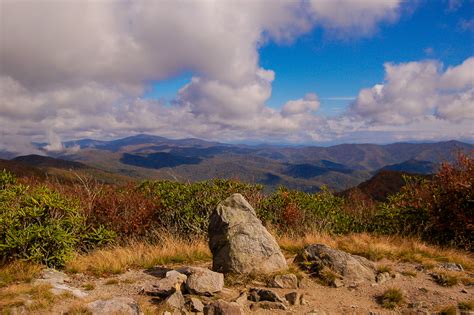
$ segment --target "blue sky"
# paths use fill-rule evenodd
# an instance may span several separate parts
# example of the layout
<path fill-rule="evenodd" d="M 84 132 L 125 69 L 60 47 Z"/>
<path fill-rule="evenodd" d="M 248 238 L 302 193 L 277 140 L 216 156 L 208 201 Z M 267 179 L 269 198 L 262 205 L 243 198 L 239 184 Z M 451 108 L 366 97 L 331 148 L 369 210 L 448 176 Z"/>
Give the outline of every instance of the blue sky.
<path fill-rule="evenodd" d="M 462 28 L 462 21 L 472 21 L 474 12 L 474 0 L 461 1 L 451 10 L 449 1 L 437 0 L 424 0 L 416 4 L 410 3 L 403 8 L 404 12 L 396 23 L 380 23 L 375 31 L 369 36 L 358 37 L 357 34 L 341 35 L 328 34 L 323 28 L 316 27 L 310 32 L 290 43 L 279 44 L 271 41 L 259 48 L 260 64 L 264 69 L 272 69 L 275 73 L 271 98 L 266 102 L 269 107 L 280 108 L 288 101 L 310 92 L 314 92 L 319 96 L 321 104 L 321 113 L 328 115 L 340 114 L 353 100 L 361 89 L 383 82 L 384 76 L 383 63 L 388 62 L 399 63 L 429 59 L 439 60 L 446 66 L 458 65 L 474 53 L 474 34 L 471 26 L 471 31 Z M 155 98 L 168 102 L 174 99 L 179 89 L 191 81 L 192 73 L 188 71 L 178 76 L 154 84 L 145 94 L 145 98 Z"/>
<path fill-rule="evenodd" d="M 109 139 L 145 133 L 174 138 L 192 137 L 223 142 L 256 143 L 282 143 L 315 145 L 354 142 L 386 143 L 404 141 L 437 141 L 454 139 L 474 143 L 474 0 L 232 0 L 183 0 L 87 1 L 25 1 L 2 1 L 0 36 L 0 149 L 25 153 L 32 150 L 31 142 L 48 142 L 50 151 L 61 150 L 63 140 L 86 138 Z"/>

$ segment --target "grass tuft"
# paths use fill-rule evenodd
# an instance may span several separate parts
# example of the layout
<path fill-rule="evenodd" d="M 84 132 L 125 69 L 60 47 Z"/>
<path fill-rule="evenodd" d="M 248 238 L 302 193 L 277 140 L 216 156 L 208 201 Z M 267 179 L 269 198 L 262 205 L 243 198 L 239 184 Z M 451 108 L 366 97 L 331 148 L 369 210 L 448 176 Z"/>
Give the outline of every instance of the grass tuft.
<path fill-rule="evenodd" d="M 456 315 L 458 314 L 457 309 L 455 306 L 447 306 L 443 308 L 437 313 L 435 314 L 444 315 Z"/>
<path fill-rule="evenodd" d="M 381 297 L 381 303 L 383 307 L 389 309 L 393 309 L 398 306 L 399 306 L 404 302 L 404 298 L 403 293 L 400 289 L 396 288 L 390 288 L 385 291 Z"/>
<path fill-rule="evenodd" d="M 408 277 L 413 277 L 414 279 L 417 275 L 416 271 L 412 270 L 404 270 L 406 271 L 402 271 L 401 274 Z"/>
<path fill-rule="evenodd" d="M 444 272 L 438 272 L 436 273 L 432 273 L 431 275 L 435 282 L 440 285 L 446 287 L 450 287 L 458 284 L 459 282 L 459 276 L 452 273 Z"/>
<path fill-rule="evenodd" d="M 31 312 L 47 308 L 53 304 L 55 300 L 62 297 L 53 295 L 50 290 L 51 286 L 49 285 L 14 284 L 5 288 L 0 291 L 0 310 L 5 310 L 7 313 L 15 307 L 24 306 L 27 310 Z"/>
<path fill-rule="evenodd" d="M 82 285 L 82 288 L 85 290 L 90 291 L 95 289 L 95 285 L 92 283 L 86 283 Z"/>
<path fill-rule="evenodd" d="M 108 285 L 115 285 L 119 283 L 120 282 L 116 279 L 109 279 L 103 284 Z"/>
<path fill-rule="evenodd" d="M 468 301 L 462 301 L 458 303 L 458 308 L 461 310 L 465 310 L 469 311 L 474 310 L 474 300 L 470 300 Z"/>
<path fill-rule="evenodd" d="M 211 259 L 211 255 L 207 243 L 202 240 L 191 242 L 176 239 L 169 237 L 159 245 L 145 243 L 135 242 L 125 246 L 115 246 L 110 248 L 97 250 L 87 254 L 78 255 L 66 265 L 66 271 L 76 273 L 78 272 L 101 276 L 124 273 L 128 269 L 147 269 L 157 265 L 161 265 L 207 261 Z"/>
<path fill-rule="evenodd" d="M 390 266 L 384 265 L 382 265 L 377 267 L 377 274 L 386 273 L 386 272 L 390 273 L 392 270 Z"/>
<path fill-rule="evenodd" d="M 38 277 L 43 267 L 40 265 L 28 262 L 20 261 L 15 261 L 0 267 L 0 288 L 8 285 L 14 283 L 27 283 Z"/>

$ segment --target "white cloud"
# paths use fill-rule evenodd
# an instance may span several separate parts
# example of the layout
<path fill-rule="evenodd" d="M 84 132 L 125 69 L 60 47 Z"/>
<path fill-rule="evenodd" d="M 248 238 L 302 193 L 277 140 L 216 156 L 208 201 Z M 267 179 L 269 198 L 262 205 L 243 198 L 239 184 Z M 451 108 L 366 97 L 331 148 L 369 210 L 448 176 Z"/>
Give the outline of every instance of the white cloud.
<path fill-rule="evenodd" d="M 346 34 L 354 34 L 356 31 L 360 36 L 364 36 L 373 33 L 378 23 L 382 21 L 392 22 L 398 18 L 402 1 L 398 0 L 358 0 L 354 1 L 340 0 L 310 0 L 311 12 L 315 21 L 331 31 Z"/>
<path fill-rule="evenodd" d="M 283 106 L 282 111 L 283 116 L 288 117 L 288 116 L 306 114 L 311 114 L 319 109 L 320 103 L 316 94 L 312 93 L 308 93 L 303 99 L 293 100 L 289 101 Z"/>
<path fill-rule="evenodd" d="M 440 62 L 434 61 L 426 61 L 395 64 L 385 63 L 385 84 L 378 84 L 371 88 L 361 90 L 356 100 L 351 104 L 351 112 L 373 124 L 405 124 L 410 123 L 421 117 L 437 115 L 437 117 L 453 122 L 472 119 L 474 80 L 474 57 L 466 59 L 461 65 L 449 68 L 443 72 Z"/>
<path fill-rule="evenodd" d="M 448 69 L 441 76 L 438 62 L 410 63 L 402 66 L 387 64 L 386 83 L 360 93 L 352 111 L 364 119 L 357 120 L 349 115 L 328 119 L 316 114 L 320 104 L 315 93 L 284 103 L 281 111 L 267 106 L 276 74 L 270 69 L 263 69 L 259 63 L 258 49 L 267 42 L 289 43 L 318 25 L 335 34 L 354 37 L 367 36 L 375 31 L 379 22 L 394 22 L 400 14 L 402 0 L 362 0 L 358 1 L 328 0 L 298 1 L 287 0 L 273 1 L 270 10 L 266 1 L 144 1 L 5 1 L 1 2 L 0 37 L 0 132 L 2 139 L 0 150 L 8 148 L 23 152 L 31 149 L 27 144 L 32 141 L 47 141 L 51 150 L 61 150 L 60 139 L 118 137 L 138 132 L 146 132 L 171 137 L 191 136 L 224 141 L 252 140 L 257 141 L 287 141 L 304 142 L 332 140 L 373 128 L 366 121 L 384 121 L 392 119 L 408 122 L 415 116 L 435 112 L 439 121 L 456 121 L 460 116 L 469 117 L 467 110 L 472 100 L 472 92 L 466 91 L 472 79 L 465 71 L 473 66 L 470 59 L 461 66 Z M 191 82 L 181 88 L 172 105 L 140 98 L 152 81 L 164 80 L 184 71 L 190 71 L 193 76 Z M 442 89 L 444 96 L 435 98 L 436 107 L 427 103 L 429 91 L 438 94 Z M 466 95 L 457 93 L 461 88 Z"/>

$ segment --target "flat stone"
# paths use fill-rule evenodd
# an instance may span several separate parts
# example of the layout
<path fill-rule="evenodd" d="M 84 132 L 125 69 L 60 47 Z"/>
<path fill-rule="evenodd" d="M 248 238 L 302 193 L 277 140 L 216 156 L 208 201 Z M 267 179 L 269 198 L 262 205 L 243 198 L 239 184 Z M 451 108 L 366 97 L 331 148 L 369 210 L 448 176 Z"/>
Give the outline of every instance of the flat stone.
<path fill-rule="evenodd" d="M 204 308 L 204 305 L 200 299 L 193 297 L 191 297 L 188 302 L 187 304 L 192 312 L 203 312 Z"/>
<path fill-rule="evenodd" d="M 233 301 L 241 305 L 246 305 L 248 300 L 248 296 L 246 292 L 243 292 Z"/>
<path fill-rule="evenodd" d="M 259 302 L 253 303 L 250 308 L 253 311 L 258 309 L 273 310 L 286 310 L 287 308 L 285 304 L 280 302 L 261 301 Z"/>
<path fill-rule="evenodd" d="M 454 263 L 442 263 L 438 265 L 440 268 L 451 271 L 457 271 L 461 272 L 464 271 L 464 267 L 463 269 L 462 265 Z"/>
<path fill-rule="evenodd" d="M 271 282 L 271 287 L 277 288 L 292 289 L 296 289 L 298 286 L 298 280 L 295 274 L 285 274 L 283 275 L 278 275 L 273 278 Z"/>
<path fill-rule="evenodd" d="M 267 289 L 251 288 L 249 291 L 249 299 L 252 301 L 257 302 L 264 301 L 277 302 L 284 303 L 284 301 L 280 296 L 279 298 L 278 294 L 272 291 Z"/>
<path fill-rule="evenodd" d="M 104 300 L 99 300 L 86 304 L 86 307 L 90 310 L 93 315 L 107 315 L 112 314 L 135 315 L 140 315 L 140 310 L 138 304 L 133 299 L 125 297 L 115 297 L 110 299 Z"/>
<path fill-rule="evenodd" d="M 193 294 L 204 295 L 211 295 L 218 292 L 222 291 L 224 286 L 224 275 L 221 273 L 215 272 L 205 268 L 195 267 L 186 267 L 178 269 L 178 271 L 186 275 L 187 277 L 185 285 L 188 292 Z"/>
<path fill-rule="evenodd" d="M 164 298 L 165 298 L 177 291 L 181 291 L 183 283 L 188 279 L 186 275 L 176 271 L 170 271 L 166 273 L 166 277 L 159 280 L 153 284 L 142 289 L 146 294 L 154 296 L 158 296 Z"/>
<path fill-rule="evenodd" d="M 345 282 L 356 281 L 362 281 L 375 282 L 375 265 L 368 260 L 360 256 L 350 254 L 343 251 L 332 248 L 322 244 L 315 244 L 307 247 L 300 253 L 295 258 L 294 262 L 296 263 L 302 268 L 313 274 L 318 274 L 326 267 L 335 273 L 342 276 Z"/>
<path fill-rule="evenodd" d="M 223 300 L 219 300 L 214 302 L 213 302 L 205 306 L 204 310 L 204 314 L 207 315 L 245 315 L 245 313 L 243 307 L 239 304 L 235 302 L 227 302 Z"/>
<path fill-rule="evenodd" d="M 185 303 L 184 297 L 181 291 L 176 291 L 166 298 L 164 302 L 166 305 L 175 309 L 181 309 L 184 307 Z"/>
<path fill-rule="evenodd" d="M 35 280 L 33 284 L 47 284 L 51 286 L 50 292 L 56 295 L 61 295 L 67 293 L 72 295 L 77 298 L 84 298 L 88 296 L 87 293 L 77 288 L 74 288 L 66 283 L 71 280 L 69 278 L 65 273 L 50 268 L 42 270 L 40 278 Z"/>

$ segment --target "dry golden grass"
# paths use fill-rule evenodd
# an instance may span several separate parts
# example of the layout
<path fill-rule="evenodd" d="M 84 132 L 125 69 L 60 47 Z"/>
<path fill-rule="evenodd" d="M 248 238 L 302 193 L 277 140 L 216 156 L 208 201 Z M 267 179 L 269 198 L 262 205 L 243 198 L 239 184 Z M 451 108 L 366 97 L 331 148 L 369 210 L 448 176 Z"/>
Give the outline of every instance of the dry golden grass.
<path fill-rule="evenodd" d="M 16 261 L 0 267 L 0 288 L 8 285 L 12 283 L 20 283 L 29 282 L 34 279 L 38 276 L 42 268 L 42 266 L 28 262 Z"/>
<path fill-rule="evenodd" d="M 29 311 L 33 311 L 46 308 L 52 305 L 53 302 L 60 297 L 53 295 L 50 291 L 50 285 L 19 284 L 14 284 L 0 290 L 0 310 L 5 311 L 7 315 L 12 308 L 21 307 L 25 307 Z"/>
<path fill-rule="evenodd" d="M 341 236 L 333 236 L 326 234 L 311 233 L 300 237 L 281 236 L 276 239 L 280 245 L 289 255 L 294 254 L 306 246 L 311 244 L 320 243 L 352 253 L 363 256 L 375 261 L 384 258 L 401 261 L 421 263 L 426 266 L 434 266 L 440 262 L 452 262 L 461 264 L 468 271 L 474 270 L 474 260 L 472 254 L 458 250 L 428 245 L 416 239 L 390 236 L 375 236 L 364 233 Z M 206 241 L 201 239 L 193 242 L 189 242 L 168 237 L 159 245 L 154 245 L 141 242 L 135 242 L 126 246 L 118 246 L 94 251 L 88 254 L 78 255 L 65 267 L 68 272 L 82 272 L 99 276 L 123 273 L 128 269 L 149 268 L 154 266 L 178 263 L 190 263 L 200 261 L 208 261 L 212 257 Z"/>
<path fill-rule="evenodd" d="M 124 246 L 117 246 L 105 249 L 100 249 L 88 254 L 78 255 L 70 262 L 66 266 L 66 271 L 75 273 L 80 272 L 92 274 L 98 276 L 123 273 L 128 269 L 145 268 L 150 268 L 157 265 L 163 265 L 177 263 L 186 263 L 209 260 L 211 258 L 211 254 L 207 244 L 204 240 L 199 240 L 192 242 L 188 242 L 171 238 L 167 238 L 162 244 L 158 245 L 137 242 Z"/>
<path fill-rule="evenodd" d="M 324 234 L 313 233 L 315 234 L 308 234 L 302 237 L 294 238 L 283 236 L 278 239 L 280 246 L 285 250 L 294 253 L 311 244 L 320 243 L 371 259 L 376 261 L 385 258 L 399 261 L 420 263 L 426 266 L 433 266 L 440 262 L 452 262 L 460 264 L 468 271 L 474 270 L 474 259 L 473 255 L 467 252 L 450 248 L 442 248 L 437 246 L 429 245 L 413 238 L 405 238 L 394 236 L 380 236 L 364 233 L 341 236 L 331 236 Z"/>

